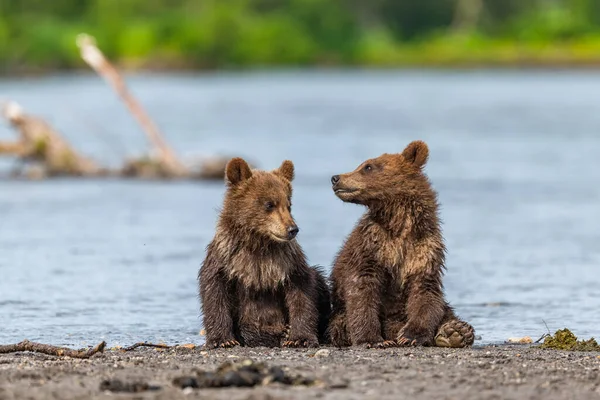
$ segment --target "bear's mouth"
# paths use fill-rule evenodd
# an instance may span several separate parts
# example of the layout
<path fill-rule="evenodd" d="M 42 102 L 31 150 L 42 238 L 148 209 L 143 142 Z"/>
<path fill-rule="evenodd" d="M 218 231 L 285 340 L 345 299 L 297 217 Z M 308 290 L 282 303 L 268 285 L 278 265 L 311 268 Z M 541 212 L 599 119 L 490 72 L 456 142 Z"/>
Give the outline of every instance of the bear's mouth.
<path fill-rule="evenodd" d="M 337 194 L 347 194 L 356 192 L 359 189 L 349 188 L 336 188 L 338 189 L 334 189 L 334 193 Z"/>
<path fill-rule="evenodd" d="M 273 240 L 277 242 L 288 242 L 291 240 L 286 237 L 282 237 L 278 235 L 271 233 L 270 235 Z"/>

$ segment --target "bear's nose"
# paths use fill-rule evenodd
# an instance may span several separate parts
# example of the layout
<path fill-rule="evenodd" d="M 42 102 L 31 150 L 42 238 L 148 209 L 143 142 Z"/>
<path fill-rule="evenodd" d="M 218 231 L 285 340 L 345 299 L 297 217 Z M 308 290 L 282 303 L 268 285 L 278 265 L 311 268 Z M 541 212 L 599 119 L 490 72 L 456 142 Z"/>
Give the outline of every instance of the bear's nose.
<path fill-rule="evenodd" d="M 294 239 L 297 235 L 299 231 L 299 228 L 295 225 L 291 226 L 290 226 L 287 231 L 288 232 L 287 235 L 288 239 L 290 240 Z"/>
<path fill-rule="evenodd" d="M 335 175 L 331 177 L 331 181 L 334 185 L 339 182 L 340 178 L 340 176 L 339 175 Z"/>

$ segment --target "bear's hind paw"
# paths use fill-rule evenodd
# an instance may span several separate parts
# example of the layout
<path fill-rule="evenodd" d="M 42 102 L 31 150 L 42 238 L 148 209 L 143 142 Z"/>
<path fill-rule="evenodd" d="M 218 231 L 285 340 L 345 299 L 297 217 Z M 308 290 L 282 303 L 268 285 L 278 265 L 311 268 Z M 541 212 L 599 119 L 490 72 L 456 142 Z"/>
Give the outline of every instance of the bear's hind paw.
<path fill-rule="evenodd" d="M 444 323 L 440 328 L 435 338 L 435 343 L 438 347 L 461 348 L 472 346 L 475 336 L 473 327 L 469 324 L 463 321 L 456 319 Z"/>

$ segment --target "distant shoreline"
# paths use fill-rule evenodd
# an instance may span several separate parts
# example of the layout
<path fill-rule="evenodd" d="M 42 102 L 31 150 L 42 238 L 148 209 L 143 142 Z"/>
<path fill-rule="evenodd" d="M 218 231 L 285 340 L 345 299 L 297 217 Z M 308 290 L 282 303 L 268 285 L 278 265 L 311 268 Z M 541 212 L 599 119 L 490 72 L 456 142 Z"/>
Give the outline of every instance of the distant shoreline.
<path fill-rule="evenodd" d="M 195 75 L 260 73 L 319 72 L 364 72 L 427 71 L 433 72 L 440 71 L 596 71 L 600 72 L 600 57 L 596 62 L 570 62 L 560 63 L 556 62 L 514 63 L 510 64 L 500 63 L 459 63 L 437 64 L 423 64 L 373 65 L 335 65 L 323 66 L 319 65 L 298 67 L 286 65 L 276 66 L 262 66 L 238 68 L 220 68 L 216 69 L 185 67 L 169 68 L 148 66 L 141 68 L 132 68 L 121 65 L 117 67 L 127 75 L 152 74 Z M 34 70 L 30 69 L 23 69 L 15 71 L 0 71 L 0 81 L 12 78 L 34 78 L 61 75 L 89 76 L 97 74 L 84 67 L 79 68 L 47 69 Z"/>

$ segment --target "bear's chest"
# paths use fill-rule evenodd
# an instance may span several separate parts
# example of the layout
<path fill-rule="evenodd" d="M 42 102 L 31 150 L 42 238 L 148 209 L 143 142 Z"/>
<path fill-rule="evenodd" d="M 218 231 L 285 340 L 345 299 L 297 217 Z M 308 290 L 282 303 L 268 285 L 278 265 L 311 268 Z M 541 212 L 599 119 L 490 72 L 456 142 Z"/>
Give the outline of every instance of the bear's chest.
<path fill-rule="evenodd" d="M 408 230 L 403 231 L 398 235 L 393 235 L 379 227 L 373 226 L 371 235 L 372 241 L 372 252 L 375 263 L 381 268 L 386 271 L 386 274 L 401 285 L 403 272 L 403 266 L 407 256 L 407 253 L 410 247 Z"/>
<path fill-rule="evenodd" d="M 399 269 L 402 264 L 404 258 L 405 248 L 403 241 L 395 239 L 397 240 L 390 240 L 382 241 L 377 248 L 375 252 L 375 258 L 378 264 L 382 266 L 387 269 L 394 270 Z"/>
<path fill-rule="evenodd" d="M 380 265 L 390 269 L 400 268 L 406 255 L 408 234 L 404 232 L 397 236 L 393 236 L 379 228 L 374 228 L 374 233 L 372 236 L 372 249 L 374 256 L 376 262 Z"/>
<path fill-rule="evenodd" d="M 285 283 L 291 269 L 291 263 L 286 254 L 277 252 L 272 254 L 255 254 L 245 251 L 240 251 L 230 257 L 228 271 L 230 279 L 235 279 L 243 286 L 257 290 L 266 290 L 278 288 Z"/>

